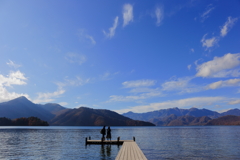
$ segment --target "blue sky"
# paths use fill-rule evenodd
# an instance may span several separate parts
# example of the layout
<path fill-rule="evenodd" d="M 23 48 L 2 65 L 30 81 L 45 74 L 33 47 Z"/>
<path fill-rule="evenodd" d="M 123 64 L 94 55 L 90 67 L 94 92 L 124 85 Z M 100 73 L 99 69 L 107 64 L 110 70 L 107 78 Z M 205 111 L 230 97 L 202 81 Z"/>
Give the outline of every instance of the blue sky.
<path fill-rule="evenodd" d="M 109 109 L 122 113 L 132 111 L 138 113 L 174 107 L 185 108 L 193 107 L 210 109 L 221 112 L 234 108 L 240 108 L 240 1 L 236 0 L 227 1 L 223 0 L 206 1 L 194 0 L 146 1 L 142 0 L 118 1 L 103 0 L 81 1 L 76 0 L 66 1 L 56 0 L 44 1 L 34 1 L 30 0 L 14 1 L 0 0 L 0 102 L 7 101 L 21 96 L 25 96 L 35 103 L 58 103 L 67 108 L 75 108 L 83 106 L 99 109 Z"/>

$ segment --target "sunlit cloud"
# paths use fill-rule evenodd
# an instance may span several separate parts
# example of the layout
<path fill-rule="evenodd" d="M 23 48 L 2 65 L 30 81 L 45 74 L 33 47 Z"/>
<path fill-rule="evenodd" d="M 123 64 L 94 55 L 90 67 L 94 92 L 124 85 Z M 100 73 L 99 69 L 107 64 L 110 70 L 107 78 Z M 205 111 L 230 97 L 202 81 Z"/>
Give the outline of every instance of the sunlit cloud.
<path fill-rule="evenodd" d="M 103 30 L 104 35 L 108 38 L 112 38 L 115 34 L 115 31 L 118 25 L 118 15 L 114 20 L 113 26 L 109 28 L 109 32 L 107 34 L 107 32 Z"/>
<path fill-rule="evenodd" d="M 193 107 L 197 108 L 201 108 L 214 105 L 214 104 L 219 103 L 223 103 L 226 98 L 224 97 L 194 97 L 192 98 L 188 98 L 184 99 L 167 101 L 163 102 L 155 103 L 151 103 L 147 105 L 143 105 L 131 107 L 127 108 L 129 109 L 126 109 L 114 110 L 119 113 L 125 113 L 131 111 L 136 113 L 140 113 L 153 111 L 163 109 L 178 107 L 179 108 Z"/>
<path fill-rule="evenodd" d="M 156 24 L 158 26 L 160 26 L 162 23 L 163 17 L 164 19 L 164 14 L 163 7 L 157 7 L 155 10 L 155 15 L 157 19 Z"/>
<path fill-rule="evenodd" d="M 236 67 L 240 65 L 240 53 L 234 54 L 229 53 L 227 54 L 226 54 L 222 57 L 213 57 L 215 58 L 211 61 L 206 62 L 201 64 L 202 65 L 197 65 L 197 69 L 196 67 L 197 72 L 196 76 L 199 77 L 238 77 L 240 74 L 239 69 L 233 69 Z"/>
<path fill-rule="evenodd" d="M 17 64 L 10 60 L 9 61 L 8 63 L 7 61 L 7 65 L 14 68 L 18 68 L 22 66 L 18 64 Z"/>
<path fill-rule="evenodd" d="M 133 21 L 134 16 L 133 15 L 133 6 L 130 4 L 125 4 L 123 7 L 123 18 L 124 22 L 123 23 L 123 27 L 124 27 L 129 24 L 129 23 Z"/>
<path fill-rule="evenodd" d="M 87 59 L 85 55 L 81 54 L 73 53 L 74 52 L 70 52 L 66 54 L 65 58 L 68 62 L 72 63 L 76 63 L 80 65 L 84 63 Z"/>
<path fill-rule="evenodd" d="M 228 19 L 222 27 L 221 30 L 221 36 L 223 37 L 227 35 L 227 34 L 233 26 L 238 19 L 239 18 L 236 18 L 228 17 Z"/>

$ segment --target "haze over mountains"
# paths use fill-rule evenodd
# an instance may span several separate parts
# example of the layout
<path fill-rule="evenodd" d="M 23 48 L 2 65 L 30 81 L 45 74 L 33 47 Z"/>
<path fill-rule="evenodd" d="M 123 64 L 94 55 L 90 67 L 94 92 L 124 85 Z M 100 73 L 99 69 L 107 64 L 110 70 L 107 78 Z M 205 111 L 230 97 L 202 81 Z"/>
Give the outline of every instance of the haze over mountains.
<path fill-rule="evenodd" d="M 24 117 L 30 117 L 32 116 L 40 118 L 42 120 L 48 121 L 50 125 L 67 126 L 100 126 L 104 125 L 119 126 L 155 126 L 152 123 L 135 120 L 129 118 L 121 115 L 115 112 L 109 110 L 97 109 L 92 109 L 84 107 L 81 107 L 77 109 L 67 109 L 63 107 L 58 104 L 50 103 L 44 105 L 38 104 L 33 103 L 23 96 L 18 98 L 11 100 L 7 102 L 0 103 L 0 117 L 4 117 L 8 118 L 13 119 Z"/>

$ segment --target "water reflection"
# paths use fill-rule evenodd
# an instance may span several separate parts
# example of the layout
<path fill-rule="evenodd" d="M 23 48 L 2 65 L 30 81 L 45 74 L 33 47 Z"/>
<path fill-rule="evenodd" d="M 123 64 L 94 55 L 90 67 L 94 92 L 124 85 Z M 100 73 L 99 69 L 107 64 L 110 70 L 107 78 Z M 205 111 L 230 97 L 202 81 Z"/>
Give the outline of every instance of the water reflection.
<path fill-rule="evenodd" d="M 111 159 L 111 145 L 109 144 L 107 145 L 101 145 L 101 149 L 100 152 L 102 159 L 103 160 L 107 159 Z"/>

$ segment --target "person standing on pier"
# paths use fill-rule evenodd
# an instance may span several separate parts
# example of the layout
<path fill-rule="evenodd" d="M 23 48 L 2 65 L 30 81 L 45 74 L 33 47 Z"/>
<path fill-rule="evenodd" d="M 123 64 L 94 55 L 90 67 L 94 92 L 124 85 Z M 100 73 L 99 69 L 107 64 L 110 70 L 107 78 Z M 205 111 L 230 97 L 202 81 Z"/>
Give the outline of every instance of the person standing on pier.
<path fill-rule="evenodd" d="M 106 130 L 104 125 L 103 128 L 102 128 L 100 133 L 102 134 L 102 141 L 104 141 L 105 140 Z"/>
<path fill-rule="evenodd" d="M 106 135 L 107 141 L 109 138 L 111 142 L 111 130 L 109 125 L 107 131 L 107 137 Z"/>

